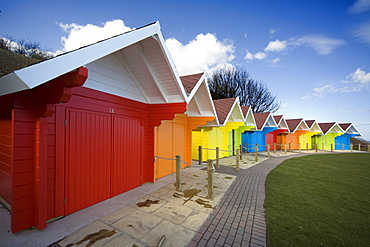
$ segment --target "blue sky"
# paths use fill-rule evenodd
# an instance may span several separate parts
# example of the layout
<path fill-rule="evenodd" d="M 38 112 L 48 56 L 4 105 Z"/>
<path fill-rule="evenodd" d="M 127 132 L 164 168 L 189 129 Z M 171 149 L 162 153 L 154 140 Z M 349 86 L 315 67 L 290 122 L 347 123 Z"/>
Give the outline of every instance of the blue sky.
<path fill-rule="evenodd" d="M 370 0 L 282 1 L 156 1 L 49 1 L 14 1 L 4 1 L 0 6 L 0 35 L 7 35 L 19 39 L 23 38 L 38 41 L 53 52 L 64 52 L 101 38 L 148 24 L 159 20 L 164 37 L 180 74 L 188 74 L 206 71 L 223 64 L 237 65 L 246 68 L 253 78 L 263 81 L 283 104 L 278 113 L 282 114 L 287 118 L 315 119 L 319 122 L 335 121 L 340 122 L 352 122 L 360 131 L 365 139 L 370 140 Z"/>

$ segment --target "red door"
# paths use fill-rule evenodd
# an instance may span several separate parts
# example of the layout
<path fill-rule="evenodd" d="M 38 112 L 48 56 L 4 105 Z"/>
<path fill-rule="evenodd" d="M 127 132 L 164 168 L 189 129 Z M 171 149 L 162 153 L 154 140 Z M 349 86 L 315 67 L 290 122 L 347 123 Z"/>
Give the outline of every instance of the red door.
<path fill-rule="evenodd" d="M 141 119 L 115 115 L 113 118 L 113 156 L 112 179 L 112 197 L 137 187 L 141 184 L 140 178 L 141 172 L 140 166 L 141 162 L 141 145 L 142 141 L 141 128 Z"/>
<path fill-rule="evenodd" d="M 66 150 L 65 184 L 66 188 L 66 202 L 65 213 L 69 214 L 109 198 L 110 196 L 110 187 L 111 175 L 110 171 L 111 155 L 111 134 L 112 130 L 111 126 L 111 115 L 86 111 L 71 109 L 67 109 Z"/>
<path fill-rule="evenodd" d="M 134 188 L 140 186 L 141 182 L 141 160 L 142 140 L 141 119 L 137 118 L 73 109 L 66 109 L 66 134 L 65 179 L 65 215 L 69 214 L 97 203 Z"/>

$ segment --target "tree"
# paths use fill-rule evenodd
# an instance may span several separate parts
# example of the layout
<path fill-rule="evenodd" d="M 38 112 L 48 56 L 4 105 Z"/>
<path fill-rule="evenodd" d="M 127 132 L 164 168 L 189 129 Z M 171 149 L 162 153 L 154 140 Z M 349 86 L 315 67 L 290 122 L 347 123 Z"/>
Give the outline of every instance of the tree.
<path fill-rule="evenodd" d="M 244 68 L 238 67 L 230 67 L 223 67 L 215 70 L 208 79 L 208 85 L 213 99 L 221 99 L 225 98 L 238 97 L 241 105 L 249 105 L 252 109 L 254 113 L 265 112 L 276 112 L 280 107 L 280 102 L 277 101 L 276 96 L 269 91 L 266 85 L 261 82 L 250 77 L 249 73 Z"/>

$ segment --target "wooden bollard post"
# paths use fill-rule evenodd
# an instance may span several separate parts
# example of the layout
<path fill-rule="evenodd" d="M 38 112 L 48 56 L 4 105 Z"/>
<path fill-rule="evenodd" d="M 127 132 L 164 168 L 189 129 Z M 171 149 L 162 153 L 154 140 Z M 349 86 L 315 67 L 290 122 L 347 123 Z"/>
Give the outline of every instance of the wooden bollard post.
<path fill-rule="evenodd" d="M 308 153 L 308 143 L 306 143 L 306 150 Z"/>
<path fill-rule="evenodd" d="M 181 160 L 181 156 L 177 155 L 176 156 L 176 191 L 181 192 L 182 192 L 182 169 Z"/>
<path fill-rule="evenodd" d="M 202 163 L 202 146 L 198 146 L 198 151 L 199 165 L 203 164 Z"/>
<path fill-rule="evenodd" d="M 213 169 L 212 160 L 210 159 L 208 159 L 207 162 L 208 181 L 208 198 L 209 200 L 213 200 L 214 199 L 213 190 L 213 171 L 214 173 Z"/>
<path fill-rule="evenodd" d="M 333 143 L 331 143 L 331 152 L 333 152 Z"/>
<path fill-rule="evenodd" d="M 291 143 L 288 143 L 288 151 L 291 151 Z"/>
<path fill-rule="evenodd" d="M 258 162 L 258 144 L 255 144 L 255 162 Z"/>
<path fill-rule="evenodd" d="M 298 147 L 299 153 L 301 152 L 301 148 L 300 143 L 298 143 Z"/>
<path fill-rule="evenodd" d="M 325 149 L 325 145 L 326 144 L 322 143 L 322 151 L 326 150 Z"/>
<path fill-rule="evenodd" d="M 370 144 L 368 144 L 368 152 L 370 152 Z"/>
<path fill-rule="evenodd" d="M 358 144 L 358 151 L 361 151 L 361 144 Z"/>
<path fill-rule="evenodd" d="M 283 149 L 283 145 L 284 144 L 280 143 L 280 151 L 284 150 Z"/>
<path fill-rule="evenodd" d="M 287 154 L 287 144 L 284 144 L 284 153 Z"/>
<path fill-rule="evenodd" d="M 276 154 L 276 143 L 274 143 L 274 154 Z"/>
<path fill-rule="evenodd" d="M 268 158 L 270 158 L 270 144 L 267 144 Z"/>
<path fill-rule="evenodd" d="M 242 145 L 239 145 L 240 155 L 240 160 L 242 160 L 242 154 L 243 152 Z"/>
<path fill-rule="evenodd" d="M 352 153 L 353 149 L 353 144 L 350 144 L 350 150 Z"/>
<path fill-rule="evenodd" d="M 239 160 L 240 156 L 239 155 L 239 149 L 236 149 L 236 172 L 239 172 Z"/>
<path fill-rule="evenodd" d="M 220 168 L 219 167 L 219 147 L 216 147 L 216 169 Z"/>
<path fill-rule="evenodd" d="M 319 144 L 315 143 L 315 152 L 318 152 L 318 145 Z"/>
<path fill-rule="evenodd" d="M 344 143 L 341 144 L 342 150 L 343 152 L 344 150 Z"/>

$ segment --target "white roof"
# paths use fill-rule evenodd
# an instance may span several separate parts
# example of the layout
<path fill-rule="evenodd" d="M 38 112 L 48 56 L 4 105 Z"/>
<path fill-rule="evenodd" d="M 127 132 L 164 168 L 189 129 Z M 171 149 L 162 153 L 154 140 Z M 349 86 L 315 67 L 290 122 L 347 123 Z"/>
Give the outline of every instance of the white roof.
<path fill-rule="evenodd" d="M 112 94 L 126 98 L 150 104 L 186 102 L 186 95 L 184 89 L 169 53 L 160 30 L 159 21 L 141 28 L 131 31 L 122 34 L 53 58 L 25 68 L 15 71 L 1 78 L 0 79 L 0 96 L 20 91 L 34 88 L 46 82 L 83 66 L 88 68 L 88 77 L 83 87 L 85 87 Z"/>

